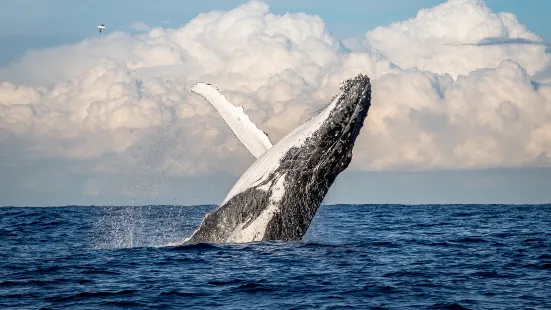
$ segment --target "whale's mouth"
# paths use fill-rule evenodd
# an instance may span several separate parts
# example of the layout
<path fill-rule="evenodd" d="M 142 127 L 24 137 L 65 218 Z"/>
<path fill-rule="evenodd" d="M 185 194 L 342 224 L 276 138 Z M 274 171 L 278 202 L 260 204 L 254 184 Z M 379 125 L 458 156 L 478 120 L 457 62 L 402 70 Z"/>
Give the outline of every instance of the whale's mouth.
<path fill-rule="evenodd" d="M 363 123 L 363 119 L 360 119 L 364 108 L 360 102 L 357 102 L 355 109 L 348 121 L 343 126 L 343 130 L 328 146 L 324 151 L 328 154 L 322 158 L 322 161 L 317 165 L 322 166 L 331 166 L 331 161 L 337 169 L 341 171 L 345 169 L 347 165 L 344 165 L 350 158 L 349 152 L 351 151 L 357 136 L 358 136 Z"/>
<path fill-rule="evenodd" d="M 343 128 L 344 129 L 338 141 L 344 141 L 343 136 L 347 136 L 344 138 L 352 145 L 353 145 L 362 127 L 370 105 L 371 87 L 370 80 L 365 76 L 360 74 L 347 82 L 352 84 L 348 84 L 349 90 L 353 97 L 348 100 L 349 104 L 353 106 L 353 110 Z"/>
<path fill-rule="evenodd" d="M 347 142 L 351 144 L 349 145 L 354 145 L 356 139 L 359 135 L 360 131 L 363 126 L 364 121 L 367 115 L 368 110 L 370 105 L 368 101 L 365 101 L 364 94 L 364 90 L 354 101 L 354 110 L 344 125 L 343 130 L 339 137 L 335 142 L 335 144 L 341 142 Z"/>
<path fill-rule="evenodd" d="M 370 85 L 369 81 L 358 81 L 358 86 L 354 86 L 360 88 L 355 91 L 354 96 L 347 101 L 348 109 L 352 108 L 353 110 L 345 120 L 341 122 L 342 130 L 326 148 L 325 151 L 327 155 L 323 159 L 320 165 L 326 165 L 331 166 L 339 171 L 343 171 L 347 167 L 351 160 L 353 148 L 362 128 L 370 106 Z"/>
<path fill-rule="evenodd" d="M 352 143 L 353 145 L 355 141 L 358 136 L 359 136 L 360 130 L 363 126 L 363 124 L 365 117 L 367 113 L 367 108 L 363 103 L 359 102 L 357 105 L 353 115 L 353 117 L 351 117 L 350 121 L 347 127 L 354 123 L 353 128 L 351 134 Z"/>

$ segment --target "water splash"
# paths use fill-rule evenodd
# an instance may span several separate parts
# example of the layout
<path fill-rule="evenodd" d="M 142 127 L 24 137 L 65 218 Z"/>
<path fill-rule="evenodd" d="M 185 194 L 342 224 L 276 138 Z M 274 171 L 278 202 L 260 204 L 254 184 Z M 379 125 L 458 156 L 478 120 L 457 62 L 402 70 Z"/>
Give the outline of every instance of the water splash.
<path fill-rule="evenodd" d="M 206 212 L 215 206 L 192 206 L 184 208 L 180 206 L 110 206 L 106 207 L 96 207 L 95 212 L 96 212 L 92 232 L 92 240 L 93 248 L 98 249 L 130 248 L 143 247 L 156 247 L 163 246 L 169 243 L 180 241 L 186 237 L 191 233 L 198 223 L 189 220 L 191 215 L 199 208 L 202 212 Z"/>
<path fill-rule="evenodd" d="M 128 151 L 129 159 L 135 167 L 127 181 L 125 187 L 121 189 L 128 197 L 128 206 L 108 207 L 97 207 L 100 214 L 96 219 L 93 242 L 95 248 L 126 248 L 158 246 L 171 242 L 178 241 L 184 237 L 174 231 L 181 231 L 181 223 L 186 221 L 181 212 L 175 212 L 168 207 L 151 206 L 151 204 L 162 204 L 161 197 L 166 198 L 168 189 L 163 187 L 164 180 L 173 174 L 173 169 L 182 169 L 182 165 L 192 167 L 197 160 L 185 163 L 180 162 L 182 157 L 187 157 L 188 149 L 193 145 L 183 148 L 179 139 L 180 128 L 177 121 L 171 121 L 160 125 L 155 129 L 148 132 L 146 136 L 140 137 L 140 143 Z M 169 213 L 170 222 L 166 222 L 167 215 L 164 222 L 150 222 L 152 218 L 159 218 L 154 212 Z M 169 200 L 176 200 L 182 197 L 175 197 Z"/>

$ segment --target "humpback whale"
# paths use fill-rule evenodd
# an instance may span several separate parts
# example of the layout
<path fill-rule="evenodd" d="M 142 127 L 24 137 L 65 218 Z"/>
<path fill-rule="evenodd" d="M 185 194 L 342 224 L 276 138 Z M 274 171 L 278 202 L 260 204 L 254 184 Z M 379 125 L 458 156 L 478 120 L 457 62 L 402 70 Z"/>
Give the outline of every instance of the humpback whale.
<path fill-rule="evenodd" d="M 360 74 L 354 78 L 347 80 L 341 84 L 340 91 L 324 109 L 281 139 L 277 144 L 273 145 L 266 133 L 259 129 L 244 112 L 243 107 L 234 107 L 215 87 L 205 83 L 197 83 L 192 87 L 192 91 L 202 96 L 214 106 L 236 136 L 257 159 L 245 172 L 236 183 L 216 210 L 211 213 L 206 214 L 197 230 L 181 243 L 241 243 L 259 241 L 300 241 L 306 233 L 314 216 L 330 187 L 340 172 L 344 171 L 351 161 L 354 144 L 366 117 L 371 104 L 371 86 L 369 77 Z"/>

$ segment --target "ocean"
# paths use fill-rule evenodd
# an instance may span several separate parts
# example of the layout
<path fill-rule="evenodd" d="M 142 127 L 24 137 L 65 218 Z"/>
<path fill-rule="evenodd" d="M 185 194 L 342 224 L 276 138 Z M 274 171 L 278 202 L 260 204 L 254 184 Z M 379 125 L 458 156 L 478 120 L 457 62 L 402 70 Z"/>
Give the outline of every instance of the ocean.
<path fill-rule="evenodd" d="M 0 207 L 0 309 L 258 309 L 551 309 L 551 205 L 324 205 L 319 210 L 304 240 L 300 242 L 263 242 L 248 244 L 200 244 L 180 246 L 162 246 L 186 237 L 198 226 L 204 214 L 216 206 L 159 206 L 125 207 L 79 206 L 33 208 L 29 207 Z"/>

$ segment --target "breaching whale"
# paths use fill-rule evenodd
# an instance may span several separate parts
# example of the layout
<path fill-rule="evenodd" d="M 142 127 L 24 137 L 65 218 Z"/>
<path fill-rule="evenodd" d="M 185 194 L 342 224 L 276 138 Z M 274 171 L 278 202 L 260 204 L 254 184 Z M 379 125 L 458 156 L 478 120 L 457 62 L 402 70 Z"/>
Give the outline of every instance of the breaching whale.
<path fill-rule="evenodd" d="M 242 107 L 235 107 L 210 84 L 200 83 L 193 85 L 192 91 L 202 96 L 214 106 L 237 137 L 257 159 L 240 178 L 217 209 L 204 217 L 198 229 L 182 243 L 239 243 L 259 241 L 300 241 L 307 231 L 313 218 L 330 187 L 339 173 L 347 168 L 352 158 L 352 151 L 371 104 L 371 86 L 369 77 L 360 74 L 354 78 L 341 83 L 340 91 L 324 109 L 291 132 L 273 146 L 267 135 L 254 124 L 244 112 Z"/>

